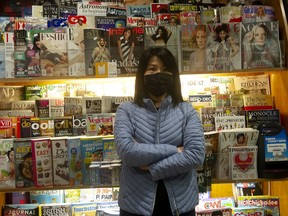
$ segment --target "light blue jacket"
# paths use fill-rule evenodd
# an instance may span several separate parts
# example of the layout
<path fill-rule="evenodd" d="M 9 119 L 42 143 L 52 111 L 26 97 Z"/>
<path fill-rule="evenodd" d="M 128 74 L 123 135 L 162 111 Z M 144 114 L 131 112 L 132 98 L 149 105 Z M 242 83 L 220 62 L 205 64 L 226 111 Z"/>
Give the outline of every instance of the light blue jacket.
<path fill-rule="evenodd" d="M 154 107 L 153 102 L 149 99 L 144 99 L 145 104 L 145 108 L 140 107 L 132 102 L 123 102 L 117 109 L 115 122 L 114 135 L 118 154 L 122 162 L 122 168 L 119 197 L 118 201 L 120 208 L 131 213 L 142 215 L 152 215 L 156 194 L 158 180 L 163 179 L 166 186 L 172 212 L 176 215 L 187 212 L 195 208 L 198 203 L 198 189 L 195 169 L 204 162 L 205 155 L 204 132 L 196 111 L 189 102 L 184 102 L 173 108 L 172 99 L 169 95 L 162 103 L 158 110 Z M 184 151 L 178 154 L 177 146 L 184 146 Z M 139 167 L 149 165 L 149 172 L 140 169 Z"/>

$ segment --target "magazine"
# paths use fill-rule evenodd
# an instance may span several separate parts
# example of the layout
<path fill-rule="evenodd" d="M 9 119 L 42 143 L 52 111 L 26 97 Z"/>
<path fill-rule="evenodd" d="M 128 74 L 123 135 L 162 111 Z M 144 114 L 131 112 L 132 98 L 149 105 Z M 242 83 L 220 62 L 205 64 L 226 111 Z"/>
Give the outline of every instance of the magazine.
<path fill-rule="evenodd" d="M 94 75 L 96 74 L 95 63 L 98 62 L 109 62 L 110 60 L 110 47 L 108 31 L 101 29 L 84 29 L 84 33 L 85 59 L 85 67 L 86 75 Z"/>
<path fill-rule="evenodd" d="M 68 63 L 67 48 L 68 36 L 66 32 L 64 31 L 65 32 L 44 33 L 40 33 L 40 44 L 41 42 L 40 51 L 40 57 L 41 75 L 44 76 L 48 76 L 57 77 L 64 76 L 64 77 L 68 76 Z"/>
<path fill-rule="evenodd" d="M 110 60 L 117 63 L 117 75 L 124 74 L 131 74 L 136 73 L 139 62 L 140 55 L 144 47 L 144 41 L 143 36 L 144 32 L 143 28 L 137 27 L 128 27 L 124 28 L 109 28 L 110 46 L 111 56 Z"/>
<path fill-rule="evenodd" d="M 207 70 L 211 71 L 212 70 L 223 70 L 228 71 L 237 70 L 241 69 L 241 36 L 240 38 L 241 27 L 240 23 L 216 23 L 214 24 L 207 24 L 207 35 L 206 54 Z"/>
<path fill-rule="evenodd" d="M 180 43 L 180 39 L 181 33 L 180 35 L 181 26 L 174 26 L 168 25 L 166 26 L 145 26 L 144 29 L 144 40 L 145 48 L 157 46 L 161 46 L 165 47 L 172 53 L 175 58 L 176 61 L 178 62 L 179 70 L 181 70 L 181 66 Z"/>
<path fill-rule="evenodd" d="M 267 21 L 269 22 L 249 23 L 242 23 L 241 33 L 242 47 L 241 45 L 243 56 L 242 62 L 243 64 L 243 69 L 262 68 L 278 68 L 283 66 L 283 63 L 281 51 L 279 39 L 279 21 Z"/>

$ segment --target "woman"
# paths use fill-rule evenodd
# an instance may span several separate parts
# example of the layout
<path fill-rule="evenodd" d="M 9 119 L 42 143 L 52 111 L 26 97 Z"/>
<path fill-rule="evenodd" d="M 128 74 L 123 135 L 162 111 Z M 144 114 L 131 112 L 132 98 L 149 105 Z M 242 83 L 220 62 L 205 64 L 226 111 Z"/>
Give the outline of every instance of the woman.
<path fill-rule="evenodd" d="M 122 161 L 122 169 L 120 185 L 119 202 L 121 216 L 142 215 L 166 216 L 173 215 L 190 216 L 195 215 L 194 209 L 198 202 L 198 189 L 195 169 L 203 163 L 205 155 L 205 149 L 203 133 L 203 128 L 196 112 L 188 102 L 183 102 L 178 67 L 172 53 L 167 49 L 163 47 L 150 47 L 143 52 L 140 60 L 136 77 L 134 101 L 126 102 L 121 103 L 117 109 L 115 122 L 114 133 L 117 152 Z"/>
<path fill-rule="evenodd" d="M 133 55 L 135 45 L 133 39 L 132 33 L 132 29 L 130 28 L 126 28 L 123 33 L 123 35 L 119 38 L 118 43 L 118 48 L 120 59 L 122 62 L 126 62 L 126 66 L 127 66 L 127 62 L 132 62 L 134 58 L 134 53 Z"/>
<path fill-rule="evenodd" d="M 214 66 L 214 70 L 230 70 L 230 64 L 229 60 L 230 52 L 230 48 L 229 44 L 227 40 L 229 37 L 229 26 L 226 24 L 221 24 L 216 27 L 215 34 L 216 32 L 214 41 L 217 42 L 214 47 L 213 52 Z"/>
<path fill-rule="evenodd" d="M 243 68 L 262 68 L 269 67 L 267 68 L 276 67 L 281 67 L 281 61 L 280 48 L 277 41 L 266 26 L 263 24 L 255 25 L 250 32 L 247 32 L 243 39 Z"/>
<path fill-rule="evenodd" d="M 206 26 L 204 25 L 198 25 L 196 28 L 194 33 L 192 37 L 192 49 L 194 49 L 190 56 L 189 63 L 190 61 L 190 67 L 191 71 L 206 71 Z"/>
<path fill-rule="evenodd" d="M 151 38 L 155 43 L 155 46 L 166 46 L 168 41 L 170 37 L 172 32 L 167 30 L 164 26 L 158 26 L 158 28 L 156 30 L 155 34 L 152 35 Z"/>
<path fill-rule="evenodd" d="M 94 67 L 94 63 L 99 62 L 109 62 L 110 57 L 110 53 L 108 48 L 107 47 L 107 42 L 106 42 L 104 37 L 100 37 L 98 41 L 97 40 L 97 45 L 94 49 L 92 55 L 92 63 Z"/>

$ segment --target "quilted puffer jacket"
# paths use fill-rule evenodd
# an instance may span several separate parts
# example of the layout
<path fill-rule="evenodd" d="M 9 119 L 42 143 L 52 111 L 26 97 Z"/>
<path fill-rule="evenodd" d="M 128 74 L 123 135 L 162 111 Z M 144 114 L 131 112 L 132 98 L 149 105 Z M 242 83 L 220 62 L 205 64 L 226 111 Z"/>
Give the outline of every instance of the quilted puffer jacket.
<path fill-rule="evenodd" d="M 173 108 L 172 99 L 169 95 L 165 99 L 158 110 L 154 107 L 153 102 L 149 99 L 144 99 L 145 107 L 140 107 L 132 102 L 123 102 L 117 109 L 115 121 L 114 136 L 118 154 L 122 162 L 122 170 L 120 184 L 120 189 L 118 202 L 121 209 L 134 214 L 145 215 L 152 215 L 155 201 L 157 186 L 157 181 L 162 179 L 166 187 L 169 198 L 171 209 L 174 215 L 178 215 L 189 211 L 195 208 L 198 203 L 198 189 L 195 169 L 204 162 L 205 152 L 204 135 L 201 123 L 196 111 L 189 102 L 183 102 Z M 177 150 L 177 146 L 184 146 L 184 151 L 179 154 Z M 149 171 L 142 170 L 138 167 L 149 165 Z"/>

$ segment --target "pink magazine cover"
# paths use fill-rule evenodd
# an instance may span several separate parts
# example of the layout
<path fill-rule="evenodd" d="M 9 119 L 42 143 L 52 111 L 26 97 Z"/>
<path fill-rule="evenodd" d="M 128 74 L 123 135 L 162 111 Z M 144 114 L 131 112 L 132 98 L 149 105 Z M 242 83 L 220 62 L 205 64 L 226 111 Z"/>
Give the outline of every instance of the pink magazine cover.
<path fill-rule="evenodd" d="M 34 184 L 34 186 L 38 187 L 51 186 L 53 185 L 53 177 L 52 160 L 51 153 L 52 155 L 51 148 L 51 143 L 49 138 L 40 138 L 38 139 L 33 139 L 31 140 L 32 150 L 33 170 Z"/>

